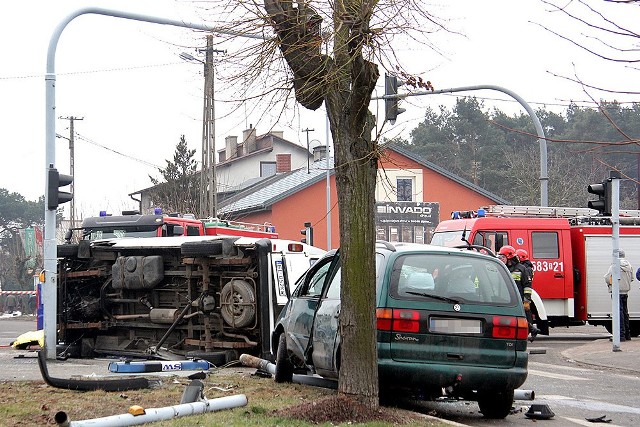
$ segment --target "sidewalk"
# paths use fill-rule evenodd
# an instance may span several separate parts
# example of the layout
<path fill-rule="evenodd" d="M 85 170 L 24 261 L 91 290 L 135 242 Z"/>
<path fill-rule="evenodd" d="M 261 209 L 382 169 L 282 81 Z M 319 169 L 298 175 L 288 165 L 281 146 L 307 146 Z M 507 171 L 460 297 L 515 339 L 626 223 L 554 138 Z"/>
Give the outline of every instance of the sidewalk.
<path fill-rule="evenodd" d="M 589 365 L 618 369 L 640 374 L 640 337 L 635 337 L 628 341 L 620 342 L 619 347 L 621 351 L 613 352 L 613 343 L 607 339 L 600 339 L 562 351 L 562 355 L 568 359 Z"/>

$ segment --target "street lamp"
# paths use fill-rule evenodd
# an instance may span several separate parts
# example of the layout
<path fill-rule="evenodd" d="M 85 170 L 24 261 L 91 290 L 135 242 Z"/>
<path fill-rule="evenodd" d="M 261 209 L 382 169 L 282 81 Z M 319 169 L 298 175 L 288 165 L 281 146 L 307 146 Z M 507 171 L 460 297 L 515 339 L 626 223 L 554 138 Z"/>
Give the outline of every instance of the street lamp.
<path fill-rule="evenodd" d="M 180 58 L 186 61 L 191 62 L 199 62 L 203 64 L 204 64 L 204 61 L 202 61 L 194 57 L 190 54 L 185 52 L 181 52 L 179 55 Z"/>

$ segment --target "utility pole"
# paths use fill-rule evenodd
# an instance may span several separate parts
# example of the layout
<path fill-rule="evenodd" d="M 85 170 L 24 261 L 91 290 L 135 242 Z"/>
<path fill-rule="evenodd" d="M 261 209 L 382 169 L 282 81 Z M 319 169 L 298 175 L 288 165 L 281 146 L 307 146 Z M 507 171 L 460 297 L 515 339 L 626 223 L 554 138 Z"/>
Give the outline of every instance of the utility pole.
<path fill-rule="evenodd" d="M 306 132 L 307 136 L 306 138 L 307 140 L 307 153 L 308 173 L 310 173 L 310 162 L 309 157 L 310 153 L 310 149 L 309 132 L 314 131 L 314 129 L 311 129 L 307 128 L 301 131 Z"/>
<path fill-rule="evenodd" d="M 203 121 L 202 144 L 201 192 L 200 193 L 200 215 L 206 217 L 217 217 L 217 188 L 216 165 L 215 138 L 215 102 L 213 53 L 226 53 L 226 50 L 221 50 L 213 49 L 213 35 L 208 35 L 205 51 L 204 72 L 205 77 L 204 92 Z"/>
<path fill-rule="evenodd" d="M 58 119 L 69 120 L 70 124 L 69 130 L 70 134 L 68 139 L 69 143 L 70 159 L 70 173 L 69 173 L 72 177 L 75 176 L 74 169 L 74 137 L 75 133 L 74 128 L 74 122 L 77 120 L 82 120 L 84 119 L 72 116 L 66 117 L 60 117 Z M 75 223 L 75 193 L 74 182 L 72 181 L 70 185 L 70 191 L 74 196 L 70 202 L 70 228 L 74 228 L 76 224 Z"/>

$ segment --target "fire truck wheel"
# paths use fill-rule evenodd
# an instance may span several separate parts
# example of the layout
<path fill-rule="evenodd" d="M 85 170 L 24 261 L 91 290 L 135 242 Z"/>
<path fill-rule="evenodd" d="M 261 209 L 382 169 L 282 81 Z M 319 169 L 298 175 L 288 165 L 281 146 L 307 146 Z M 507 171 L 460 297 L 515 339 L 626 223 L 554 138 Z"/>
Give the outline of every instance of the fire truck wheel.
<path fill-rule="evenodd" d="M 292 380 L 294 368 L 293 365 L 289 359 L 288 354 L 286 343 L 286 339 L 283 332 L 279 337 L 276 359 L 275 373 L 274 378 L 275 382 L 281 383 L 286 382 L 291 382 Z"/>
<path fill-rule="evenodd" d="M 256 308 L 255 306 L 256 298 L 252 286 L 245 280 L 234 279 L 227 283 L 222 289 L 220 298 L 221 312 L 224 321 L 229 325 L 235 328 L 241 328 L 249 326 L 255 319 Z"/>
<path fill-rule="evenodd" d="M 76 257 L 78 254 L 78 249 L 79 245 L 77 244 L 64 244 L 62 245 L 58 245 L 57 248 L 57 256 L 61 258 L 66 257 Z"/>

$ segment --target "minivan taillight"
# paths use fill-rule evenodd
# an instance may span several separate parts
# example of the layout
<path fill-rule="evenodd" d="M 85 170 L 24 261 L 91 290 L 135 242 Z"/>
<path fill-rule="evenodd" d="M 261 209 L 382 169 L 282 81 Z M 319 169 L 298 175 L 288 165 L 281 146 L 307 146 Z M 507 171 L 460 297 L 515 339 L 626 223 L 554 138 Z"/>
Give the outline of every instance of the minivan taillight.
<path fill-rule="evenodd" d="M 528 323 L 525 317 L 499 316 L 494 316 L 492 322 L 493 326 L 492 331 L 492 337 L 502 339 L 513 339 L 526 340 L 528 336 Z"/>
<path fill-rule="evenodd" d="M 376 310 L 377 325 L 377 329 L 382 331 L 399 332 L 415 333 L 419 332 L 420 321 L 420 315 L 418 311 L 405 309 L 395 309 L 381 308 Z"/>

